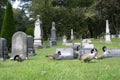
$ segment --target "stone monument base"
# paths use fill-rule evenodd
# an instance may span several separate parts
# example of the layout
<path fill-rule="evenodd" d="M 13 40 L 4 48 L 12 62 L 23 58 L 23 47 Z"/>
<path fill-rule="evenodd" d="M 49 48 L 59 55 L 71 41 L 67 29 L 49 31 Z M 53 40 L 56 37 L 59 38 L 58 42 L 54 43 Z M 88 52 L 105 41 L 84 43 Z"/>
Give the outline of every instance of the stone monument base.
<path fill-rule="evenodd" d="M 34 48 L 43 48 L 42 41 L 39 39 L 34 39 Z"/>
<path fill-rule="evenodd" d="M 107 34 L 105 36 L 105 42 L 107 43 L 111 43 L 110 36 L 111 35 Z"/>
<path fill-rule="evenodd" d="M 52 45 L 52 46 L 56 46 L 57 44 L 57 42 L 56 41 L 51 41 Z"/>

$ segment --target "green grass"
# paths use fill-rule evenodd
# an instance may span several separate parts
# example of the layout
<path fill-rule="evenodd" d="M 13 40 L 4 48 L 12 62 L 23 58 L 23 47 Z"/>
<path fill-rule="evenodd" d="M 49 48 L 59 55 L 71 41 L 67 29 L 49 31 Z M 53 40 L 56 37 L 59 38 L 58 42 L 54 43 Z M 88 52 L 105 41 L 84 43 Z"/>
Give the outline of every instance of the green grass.
<path fill-rule="evenodd" d="M 0 80 L 119 80 L 120 78 L 120 58 L 106 58 L 102 60 L 93 60 L 89 63 L 85 63 L 77 59 L 75 60 L 52 60 L 45 57 L 46 54 L 51 54 L 55 53 L 57 47 L 58 48 L 64 48 L 67 46 L 63 46 L 62 47 L 61 42 L 59 42 L 58 45 L 50 48 L 37 49 L 36 51 L 37 55 L 32 57 L 31 56 L 29 60 L 26 60 L 22 62 L 10 61 L 11 60 L 1 61 L 0 64 Z M 102 50 L 101 49 L 103 45 L 107 46 L 109 48 L 120 48 L 120 39 L 115 38 L 117 39 L 112 39 L 112 43 L 111 44 L 107 44 L 98 40 L 93 40 L 92 43 L 94 43 L 96 48 L 100 51 L 98 52 L 102 52 Z M 80 42 L 80 40 L 76 40 L 73 42 Z"/>

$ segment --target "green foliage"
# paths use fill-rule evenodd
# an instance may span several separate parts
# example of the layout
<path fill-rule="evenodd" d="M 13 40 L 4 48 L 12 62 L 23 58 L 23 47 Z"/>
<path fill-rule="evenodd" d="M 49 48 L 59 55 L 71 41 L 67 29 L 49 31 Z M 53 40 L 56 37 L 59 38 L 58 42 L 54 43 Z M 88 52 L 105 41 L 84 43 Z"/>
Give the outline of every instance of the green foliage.
<path fill-rule="evenodd" d="M 4 7 L 6 4 L 7 0 L 0 0 L 0 32 L 1 34 L 2 22 L 3 24 L 4 12 L 5 11 Z"/>
<path fill-rule="evenodd" d="M 14 16 L 15 26 L 16 30 L 15 28 L 16 31 L 21 31 L 25 32 L 27 26 L 29 26 L 29 22 L 28 19 L 25 14 L 24 11 L 23 11 L 19 9 L 14 9 L 13 12 L 14 12 Z"/>
<path fill-rule="evenodd" d="M 29 35 L 35 36 L 34 35 L 34 28 L 32 27 L 28 27 L 26 30 L 26 34 Z"/>
<path fill-rule="evenodd" d="M 29 57 L 29 60 L 26 60 L 22 62 L 19 62 L 7 60 L 3 62 L 0 63 L 0 71 L 1 75 L 0 76 L 0 80 L 119 80 L 120 70 L 120 61 L 119 63 L 120 58 L 107 58 L 100 60 L 93 60 L 89 63 L 85 63 L 77 59 L 73 60 L 52 60 L 45 57 L 45 55 L 50 54 L 54 54 L 56 50 L 56 48 L 64 48 L 67 46 L 61 46 L 62 42 L 58 42 L 58 46 L 55 46 L 50 48 L 36 49 L 36 54 L 38 54 L 32 57 Z M 103 42 L 101 42 L 98 40 L 95 39 L 91 41 L 95 44 L 95 46 L 101 54 L 102 50 L 101 48 L 105 45 L 109 48 L 119 48 L 120 46 L 120 42 L 119 44 L 120 39 L 112 39 L 112 43 L 110 44 L 108 44 L 104 43 L 104 39 Z M 82 42 L 79 40 L 77 40 L 73 42 Z"/>
<path fill-rule="evenodd" d="M 5 12 L 4 19 L 1 32 L 1 37 L 5 38 L 6 39 L 7 39 L 8 48 L 11 48 L 11 42 L 12 36 L 15 31 L 14 20 L 13 15 L 12 6 L 8 1 L 7 6 Z"/>

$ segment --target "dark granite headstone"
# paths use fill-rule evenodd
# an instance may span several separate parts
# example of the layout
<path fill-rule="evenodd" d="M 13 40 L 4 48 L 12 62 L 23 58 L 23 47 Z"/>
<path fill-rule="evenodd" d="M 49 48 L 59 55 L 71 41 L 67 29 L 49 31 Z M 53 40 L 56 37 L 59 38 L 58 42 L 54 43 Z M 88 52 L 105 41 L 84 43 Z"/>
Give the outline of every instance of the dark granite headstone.
<path fill-rule="evenodd" d="M 7 40 L 4 38 L 0 38 L 0 59 L 3 60 L 8 59 L 9 58 L 7 50 Z"/>
<path fill-rule="evenodd" d="M 57 45 L 56 36 L 56 31 L 55 26 L 55 22 L 52 22 L 52 26 L 51 33 L 51 42 L 52 46 L 53 46 Z"/>
<path fill-rule="evenodd" d="M 27 35 L 27 51 L 28 49 L 27 53 L 28 51 L 28 56 L 34 56 L 35 55 L 34 42 L 34 38 L 33 37 L 29 35 L 28 37 Z"/>
<path fill-rule="evenodd" d="M 27 35 L 23 32 L 19 31 L 15 33 L 14 34 L 12 37 L 12 49 L 11 58 L 9 59 L 14 59 L 15 56 L 18 55 L 23 59 L 28 59 L 27 46 Z"/>

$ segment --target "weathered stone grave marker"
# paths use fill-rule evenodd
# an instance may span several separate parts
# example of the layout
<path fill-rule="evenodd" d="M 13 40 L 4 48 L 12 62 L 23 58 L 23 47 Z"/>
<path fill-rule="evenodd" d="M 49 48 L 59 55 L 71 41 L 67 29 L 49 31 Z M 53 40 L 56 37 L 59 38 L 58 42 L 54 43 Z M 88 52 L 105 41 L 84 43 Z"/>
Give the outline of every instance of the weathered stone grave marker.
<path fill-rule="evenodd" d="M 57 45 L 56 34 L 55 22 L 52 22 L 52 26 L 51 33 L 51 44 L 52 46 L 56 46 Z"/>
<path fill-rule="evenodd" d="M 4 38 L 0 38 L 0 60 L 4 60 L 8 58 L 9 58 L 7 50 L 7 40 Z"/>
<path fill-rule="evenodd" d="M 27 53 L 28 51 L 28 56 L 34 56 L 35 55 L 34 42 L 34 38 L 32 36 L 28 35 L 27 38 L 27 51 L 28 49 Z"/>
<path fill-rule="evenodd" d="M 15 56 L 18 55 L 23 59 L 27 59 L 28 58 L 27 47 L 27 35 L 23 32 L 19 31 L 15 33 L 14 33 L 12 37 L 12 49 L 11 58 L 9 59 L 14 59 Z"/>

